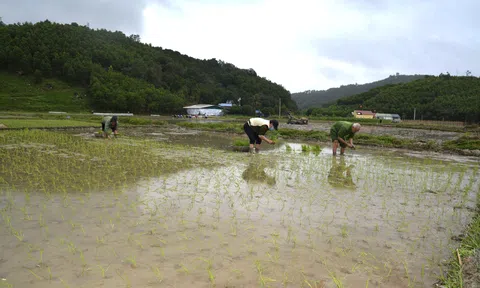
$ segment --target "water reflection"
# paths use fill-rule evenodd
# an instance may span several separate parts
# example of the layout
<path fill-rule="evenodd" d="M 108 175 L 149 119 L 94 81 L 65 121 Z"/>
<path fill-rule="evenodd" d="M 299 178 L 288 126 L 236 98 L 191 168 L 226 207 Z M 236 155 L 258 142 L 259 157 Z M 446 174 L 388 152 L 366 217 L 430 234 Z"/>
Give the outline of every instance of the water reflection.
<path fill-rule="evenodd" d="M 277 182 L 274 176 L 271 176 L 266 173 L 265 170 L 268 166 L 266 164 L 260 161 L 252 160 L 249 164 L 246 169 L 242 174 L 242 178 L 248 183 L 265 183 L 269 185 L 273 185 Z"/>
<path fill-rule="evenodd" d="M 354 166 L 352 164 L 347 166 L 344 157 L 340 157 L 338 160 L 337 157 L 332 157 L 332 165 L 328 175 L 328 181 L 333 187 L 354 189 L 356 187 L 353 181 L 352 176 L 352 170 Z"/>

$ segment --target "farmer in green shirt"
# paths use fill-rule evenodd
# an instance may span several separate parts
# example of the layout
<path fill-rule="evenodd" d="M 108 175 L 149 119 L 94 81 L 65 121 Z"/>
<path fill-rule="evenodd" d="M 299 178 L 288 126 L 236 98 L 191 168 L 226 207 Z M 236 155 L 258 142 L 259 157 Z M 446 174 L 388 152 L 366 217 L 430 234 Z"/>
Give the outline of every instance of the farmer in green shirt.
<path fill-rule="evenodd" d="M 107 131 L 109 129 L 111 129 L 115 136 L 116 134 L 117 136 L 118 121 L 118 117 L 116 116 L 105 116 L 102 121 L 102 130 L 104 138 L 108 137 L 109 139 L 110 137 Z"/>
<path fill-rule="evenodd" d="M 269 130 L 278 130 L 278 124 L 279 124 L 277 120 L 268 120 L 261 118 L 250 118 L 244 125 L 244 130 L 249 138 L 250 142 L 250 152 L 253 152 L 254 144 L 256 144 L 256 152 L 259 153 L 259 147 L 263 140 L 270 144 L 275 144 L 275 142 L 271 140 L 264 136 Z"/>
<path fill-rule="evenodd" d="M 333 143 L 333 155 L 335 156 L 339 143 L 341 147 L 341 155 L 343 155 L 346 147 L 354 149 L 355 147 L 353 144 L 353 138 L 356 132 L 360 131 L 361 125 L 358 123 L 353 123 L 345 121 L 337 121 L 332 127 L 330 131 L 330 135 Z"/>

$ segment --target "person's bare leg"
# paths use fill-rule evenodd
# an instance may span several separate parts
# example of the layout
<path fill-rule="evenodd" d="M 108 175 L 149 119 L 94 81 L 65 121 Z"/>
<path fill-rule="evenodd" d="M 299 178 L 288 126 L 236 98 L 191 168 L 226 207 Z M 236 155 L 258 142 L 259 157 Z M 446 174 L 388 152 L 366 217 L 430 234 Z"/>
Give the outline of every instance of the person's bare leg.
<path fill-rule="evenodd" d="M 332 148 L 333 152 L 333 156 L 337 155 L 336 154 L 337 148 L 338 148 L 338 144 L 339 144 L 337 140 L 336 140 L 334 141 L 333 142 L 333 146 Z"/>
<path fill-rule="evenodd" d="M 254 144 L 250 144 L 249 147 L 249 152 L 252 153 L 254 152 Z"/>
<path fill-rule="evenodd" d="M 260 150 L 260 144 L 257 143 L 256 146 L 256 152 L 257 154 Z"/>
<path fill-rule="evenodd" d="M 340 155 L 344 155 L 345 149 L 345 147 L 341 147 L 341 151 Z"/>

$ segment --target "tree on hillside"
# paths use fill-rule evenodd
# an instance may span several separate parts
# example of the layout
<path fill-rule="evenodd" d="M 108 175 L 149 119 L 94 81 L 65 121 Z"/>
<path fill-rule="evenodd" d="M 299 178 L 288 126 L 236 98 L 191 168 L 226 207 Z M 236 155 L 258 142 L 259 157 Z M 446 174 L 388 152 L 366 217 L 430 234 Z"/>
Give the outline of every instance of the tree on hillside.
<path fill-rule="evenodd" d="M 201 60 L 171 50 L 140 43 L 140 35 L 127 36 L 120 31 L 113 32 L 102 29 L 95 30 L 75 23 L 64 25 L 45 21 L 34 24 L 28 23 L 0 26 L 0 70 L 27 75 L 44 78 L 53 77 L 62 79 L 73 85 L 80 85 L 87 88 L 87 96 L 92 109 L 98 110 L 133 111 L 137 113 L 163 112 L 167 113 L 182 111 L 182 105 L 202 103 L 215 104 L 229 100 L 236 100 L 242 97 L 242 103 L 254 106 L 258 109 L 276 106 L 276 99 L 281 98 L 283 103 L 291 110 L 297 110 L 296 103 L 292 100 L 289 92 L 281 86 L 257 75 L 253 69 L 240 69 L 231 64 L 217 59 Z"/>
<path fill-rule="evenodd" d="M 407 119 L 413 119 L 414 108 L 416 110 L 416 119 L 433 120 L 444 120 L 474 122 L 480 121 L 480 78 L 468 76 L 452 76 L 448 73 L 437 76 L 428 76 L 422 79 L 406 83 L 385 85 L 385 86 L 374 88 L 367 92 L 342 98 L 336 101 L 336 103 L 326 108 L 312 108 L 307 110 L 307 114 L 312 115 L 339 116 L 346 116 L 356 109 L 374 110 L 380 113 L 393 113 L 398 114 Z"/>

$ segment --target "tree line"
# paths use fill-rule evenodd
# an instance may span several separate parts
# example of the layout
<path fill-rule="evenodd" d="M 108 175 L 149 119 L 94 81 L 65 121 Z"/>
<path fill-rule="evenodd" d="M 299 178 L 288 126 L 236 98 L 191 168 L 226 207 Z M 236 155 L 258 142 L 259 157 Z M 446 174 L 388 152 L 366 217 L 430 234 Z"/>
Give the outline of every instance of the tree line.
<path fill-rule="evenodd" d="M 371 110 L 380 113 L 391 113 L 398 114 L 404 119 L 413 119 L 414 112 L 416 119 L 433 120 L 480 122 L 480 78 L 471 76 L 453 76 L 443 73 L 438 76 L 426 76 L 422 79 L 417 80 L 406 83 L 392 84 L 374 88 L 366 92 L 339 99 L 333 104 L 324 108 L 310 108 L 305 111 L 307 115 L 320 116 L 337 116 L 341 117 L 350 116 L 354 109 L 359 110 Z"/>
<path fill-rule="evenodd" d="M 297 110 L 296 104 L 291 98 L 291 93 L 282 86 L 257 75 L 253 69 L 240 69 L 231 64 L 215 59 L 202 60 L 193 58 L 175 51 L 141 43 L 139 35 L 127 35 L 118 31 L 114 32 L 103 29 L 95 30 L 75 23 L 67 24 L 53 23 L 47 20 L 39 23 L 19 23 L 7 25 L 0 20 L 0 69 L 24 75 L 33 75 L 37 81 L 52 77 L 61 79 L 73 85 L 80 85 L 87 88 L 87 98 L 93 110 L 141 113 L 171 113 L 183 111 L 182 106 L 201 103 L 216 104 L 230 100 L 238 104 L 239 100 L 243 107 L 234 109 L 237 113 L 253 113 L 257 109 L 268 112 L 277 110 L 281 98 L 282 110 Z"/>

